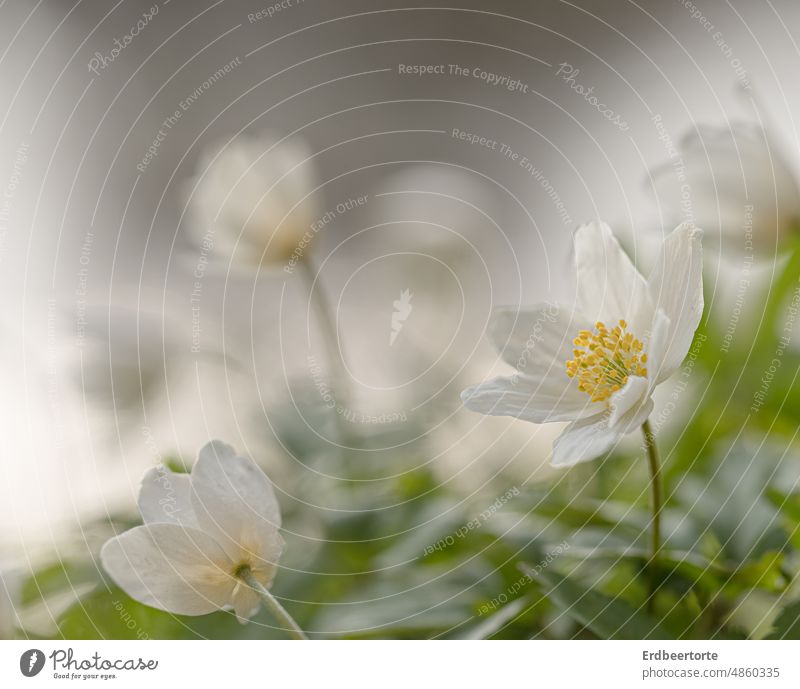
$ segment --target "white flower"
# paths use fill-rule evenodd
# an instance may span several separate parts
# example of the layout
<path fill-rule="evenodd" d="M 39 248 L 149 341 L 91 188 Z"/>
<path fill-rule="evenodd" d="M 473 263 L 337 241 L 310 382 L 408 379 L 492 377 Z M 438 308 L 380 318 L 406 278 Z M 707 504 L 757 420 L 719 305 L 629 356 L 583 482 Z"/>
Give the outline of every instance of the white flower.
<path fill-rule="evenodd" d="M 652 394 L 656 386 L 677 370 L 690 346 L 703 311 L 701 231 L 686 223 L 666 237 L 656 265 L 648 281 L 637 271 L 605 223 L 592 223 L 579 227 L 574 238 L 577 275 L 576 305 L 570 308 L 549 303 L 524 312 L 509 309 L 496 311 L 488 333 L 505 361 L 519 370 L 513 377 L 500 377 L 465 390 L 461 397 L 468 408 L 486 414 L 511 416 L 537 423 L 571 421 L 553 445 L 552 465 L 567 466 L 599 457 L 611 449 L 622 436 L 638 428 L 653 410 Z"/>
<path fill-rule="evenodd" d="M 191 186 L 190 206 L 192 211 L 189 226 L 193 242 L 202 248 L 211 245 L 217 254 L 238 264 L 256 266 L 261 263 L 274 264 L 287 260 L 298 247 L 316 218 L 315 206 L 312 200 L 314 185 L 309 152 L 302 143 L 276 140 L 269 135 L 242 135 L 222 148 L 216 147 L 208 151 L 199 162 L 197 175 Z"/>
<path fill-rule="evenodd" d="M 655 191 L 668 210 L 682 211 L 684 216 L 705 229 L 707 240 L 709 231 L 716 229 L 717 237 L 727 255 L 749 255 L 774 256 L 791 233 L 797 231 L 800 220 L 800 189 L 791 162 L 782 156 L 781 149 L 763 128 L 739 123 L 728 128 L 707 126 L 685 135 L 679 146 L 679 157 L 654 171 L 652 177 Z"/>
<path fill-rule="evenodd" d="M 102 564 L 113 580 L 130 596 L 141 603 L 176 614 L 200 616 L 230 605 L 243 622 L 258 611 L 260 599 L 255 591 L 236 576 L 241 567 L 247 566 L 261 585 L 270 587 L 285 543 L 279 533 L 280 511 L 271 485 L 266 476 L 251 460 L 238 456 L 230 446 L 214 440 L 203 447 L 190 475 L 171 472 L 163 467 L 153 468 L 143 478 L 138 503 L 144 524 L 109 540 L 101 551 Z"/>

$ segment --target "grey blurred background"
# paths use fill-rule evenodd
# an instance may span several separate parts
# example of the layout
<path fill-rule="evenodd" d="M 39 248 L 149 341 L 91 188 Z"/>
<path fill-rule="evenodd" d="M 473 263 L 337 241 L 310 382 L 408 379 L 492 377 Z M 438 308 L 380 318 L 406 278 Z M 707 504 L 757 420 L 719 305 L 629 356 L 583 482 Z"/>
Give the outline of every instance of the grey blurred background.
<path fill-rule="evenodd" d="M 669 160 L 664 131 L 676 143 L 697 124 L 756 121 L 754 97 L 790 151 L 797 151 L 797 31 L 800 9 L 796 2 L 626 1 L 459 2 L 444 10 L 430 3 L 294 0 L 269 13 L 275 3 L 232 0 L 81 2 L 7 0 L 0 5 L 0 194 L 0 242 L 3 456 L 0 465 L 0 543 L 8 549 L 50 543 L 85 517 L 132 504 L 143 468 L 170 454 L 189 460 L 206 439 L 218 436 L 260 459 L 278 483 L 293 466 L 293 450 L 282 439 L 281 424 L 310 380 L 308 358 L 316 346 L 302 284 L 279 268 L 241 274 L 210 267 L 203 276 L 201 353 L 191 351 L 191 294 L 199 252 L 187 238 L 187 202 L 195 169 L 208 146 L 248 133 L 271 132 L 304 140 L 312 152 L 320 214 L 351 198 L 368 197 L 368 202 L 336 217 L 319 235 L 313 256 L 320 283 L 336 308 L 338 332 L 349 363 L 355 404 L 373 414 L 405 413 L 418 424 L 410 439 L 423 461 L 439 461 L 442 481 L 459 480 L 480 468 L 478 484 L 493 473 L 479 452 L 466 473 L 459 442 L 475 453 L 481 441 L 464 437 L 495 418 L 463 422 L 457 384 L 485 377 L 496 362 L 482 334 L 492 307 L 568 296 L 570 232 L 581 222 L 599 217 L 612 224 L 644 266 L 652 246 L 677 220 L 647 188 L 648 170 Z M 543 466 L 552 431 L 504 424 L 517 470 L 526 478 Z M 395 347 L 387 342 L 393 300 L 406 288 L 413 292 L 415 309 Z M 141 162 L 165 121 L 193 93 L 196 99 L 166 133 L 153 160 Z M 325 444 L 333 437 L 324 422 L 317 427 L 302 405 L 294 421 Z M 399 65 L 444 65 L 445 74 L 401 75 Z M 147 12 L 153 17 L 112 60 L 113 49 Z M 587 88 L 618 117 L 616 125 L 573 87 Z M 460 140 L 453 129 L 506 145 L 502 150 Z M 483 71 L 519 82 L 513 90 L 480 78 Z M 394 442 L 378 436 L 372 450 L 384 450 Z M 465 77 L 450 74 L 450 64 L 467 70 Z M 227 64 L 225 77 L 204 84 Z"/>

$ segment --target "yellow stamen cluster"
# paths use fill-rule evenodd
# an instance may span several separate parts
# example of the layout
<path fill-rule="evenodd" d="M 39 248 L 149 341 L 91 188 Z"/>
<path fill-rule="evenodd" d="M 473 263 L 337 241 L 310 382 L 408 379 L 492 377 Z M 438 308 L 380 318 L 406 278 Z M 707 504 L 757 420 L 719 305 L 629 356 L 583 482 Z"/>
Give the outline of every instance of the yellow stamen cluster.
<path fill-rule="evenodd" d="M 628 324 L 621 319 L 618 325 L 609 330 L 603 322 L 596 322 L 594 331 L 581 330 L 573 342 L 575 346 L 573 359 L 566 362 L 567 375 L 571 378 L 577 378 L 579 389 L 590 395 L 592 402 L 608 400 L 614 392 L 620 390 L 627 382 L 630 375 L 647 376 L 647 354 L 643 352 L 644 344 L 627 331 Z"/>

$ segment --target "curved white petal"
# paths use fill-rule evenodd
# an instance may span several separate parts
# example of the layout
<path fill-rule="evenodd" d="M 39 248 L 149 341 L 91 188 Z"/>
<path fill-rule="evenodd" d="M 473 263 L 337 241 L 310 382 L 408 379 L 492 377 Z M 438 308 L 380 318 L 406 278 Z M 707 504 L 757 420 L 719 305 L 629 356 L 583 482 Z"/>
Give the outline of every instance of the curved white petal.
<path fill-rule="evenodd" d="M 145 523 L 178 523 L 197 528 L 197 524 L 191 499 L 190 475 L 176 473 L 163 466 L 150 468 L 143 477 L 138 498 L 138 504 L 139 510 Z"/>
<path fill-rule="evenodd" d="M 645 404 L 649 393 L 649 382 L 647 378 L 638 376 L 630 376 L 627 382 L 623 388 L 612 395 L 609 406 L 610 412 L 608 420 L 609 427 L 614 428 L 633 411 L 637 410 Z"/>
<path fill-rule="evenodd" d="M 575 260 L 577 275 L 577 309 L 593 319 L 602 321 L 611 328 L 623 318 L 630 324 L 632 332 L 636 335 L 649 325 L 652 318 L 653 307 L 647 289 L 646 281 L 632 263 L 607 224 L 600 222 L 591 222 L 578 228 L 574 237 Z"/>
<path fill-rule="evenodd" d="M 649 396 L 642 399 L 639 404 L 634 406 L 616 422 L 615 428 L 624 434 L 628 434 L 637 430 L 648 418 L 652 412 L 655 406 L 652 397 Z"/>
<path fill-rule="evenodd" d="M 658 373 L 657 381 L 661 382 L 677 370 L 689 349 L 703 313 L 704 303 L 702 277 L 702 231 L 688 223 L 683 223 L 665 238 L 658 260 L 649 278 L 648 288 L 656 310 L 662 309 L 670 322 L 665 351 Z"/>
<path fill-rule="evenodd" d="M 581 329 L 592 329 L 594 321 L 576 312 L 574 308 L 552 303 L 545 303 L 521 310 L 508 307 L 499 308 L 493 313 L 488 330 L 488 337 L 502 357 L 504 361 L 523 373 L 530 373 L 534 371 L 547 372 L 553 367 L 561 369 L 566 361 L 572 358 L 573 340 Z"/>
<path fill-rule="evenodd" d="M 568 377 L 565 370 L 561 368 L 543 377 L 533 377 L 521 374 L 513 377 L 498 377 L 466 389 L 461 394 L 462 401 L 468 409 L 484 414 L 498 416 L 509 416 L 536 423 L 571 420 L 592 416 L 603 409 L 602 404 L 596 402 L 592 403 L 588 395 L 578 390 L 573 380 Z"/>
<path fill-rule="evenodd" d="M 655 314 L 647 341 L 645 350 L 648 356 L 646 368 L 651 392 L 660 382 L 666 378 L 664 374 L 665 368 L 665 358 L 668 352 L 671 327 L 670 321 L 662 309 L 658 309 Z"/>
<path fill-rule="evenodd" d="M 233 594 L 232 599 L 232 607 L 240 623 L 244 624 L 257 613 L 260 607 L 260 598 L 256 592 L 243 582 L 240 582 Z"/>
<path fill-rule="evenodd" d="M 568 467 L 583 462 L 592 460 L 602 456 L 612 449 L 624 433 L 616 428 L 610 428 L 608 424 L 608 414 L 605 413 L 571 423 L 554 442 L 551 464 L 555 467 Z"/>
<path fill-rule="evenodd" d="M 251 568 L 256 579 L 266 588 L 270 587 L 277 572 L 279 561 L 285 547 L 285 541 L 277 530 L 270 532 L 263 530 L 259 533 L 260 543 L 260 550 L 252 552 L 249 561 Z"/>
<path fill-rule="evenodd" d="M 210 613 L 230 603 L 236 581 L 233 575 L 233 564 L 216 542 L 201 531 L 170 523 L 157 523 L 134 528 L 108 541 L 101 550 L 101 559 L 104 567 L 113 580 L 131 597 L 144 604 L 176 614 L 199 615 Z"/>
<path fill-rule="evenodd" d="M 203 530 L 214 538 L 234 560 L 240 559 L 251 560 L 254 556 L 274 563 L 281 553 L 275 554 L 273 546 L 281 521 L 279 507 L 271 484 L 259 467 L 251 460 L 237 455 L 232 447 L 219 441 L 212 441 L 203 447 L 191 474 L 192 499 L 198 522 Z"/>

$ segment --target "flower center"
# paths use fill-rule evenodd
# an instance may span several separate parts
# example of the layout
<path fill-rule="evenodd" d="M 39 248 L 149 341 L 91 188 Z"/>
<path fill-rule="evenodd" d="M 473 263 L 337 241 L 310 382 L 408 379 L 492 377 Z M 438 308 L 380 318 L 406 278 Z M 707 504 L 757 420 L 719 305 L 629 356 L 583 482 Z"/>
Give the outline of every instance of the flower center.
<path fill-rule="evenodd" d="M 581 330 L 573 341 L 575 347 L 573 351 L 574 359 L 566 361 L 566 373 L 571 378 L 577 378 L 579 389 L 590 396 L 592 402 L 605 401 L 615 392 L 619 390 L 627 383 L 629 376 L 647 376 L 647 370 L 644 365 L 647 361 L 647 354 L 643 352 L 644 344 L 627 331 L 627 322 L 620 320 L 618 325 L 609 330 L 604 323 L 598 321 L 593 331 Z"/>

